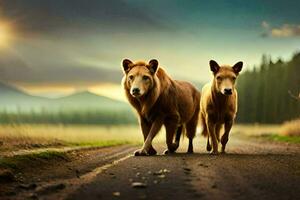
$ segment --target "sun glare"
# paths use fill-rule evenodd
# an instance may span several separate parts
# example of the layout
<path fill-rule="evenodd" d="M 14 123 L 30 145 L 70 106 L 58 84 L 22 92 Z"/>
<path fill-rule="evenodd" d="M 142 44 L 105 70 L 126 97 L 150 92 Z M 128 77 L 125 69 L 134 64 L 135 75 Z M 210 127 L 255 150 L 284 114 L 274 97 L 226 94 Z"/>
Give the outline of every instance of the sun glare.
<path fill-rule="evenodd" d="M 9 43 L 11 38 L 11 34 L 10 27 L 7 23 L 1 22 L 0 23 L 0 47 L 7 47 Z"/>
<path fill-rule="evenodd" d="M 89 91 L 97 94 L 100 95 L 106 96 L 111 98 L 114 99 L 122 101 L 126 101 L 125 95 L 123 90 L 121 86 L 118 84 L 112 84 L 106 83 L 108 84 L 103 84 L 96 86 L 91 87 L 90 86 Z"/>

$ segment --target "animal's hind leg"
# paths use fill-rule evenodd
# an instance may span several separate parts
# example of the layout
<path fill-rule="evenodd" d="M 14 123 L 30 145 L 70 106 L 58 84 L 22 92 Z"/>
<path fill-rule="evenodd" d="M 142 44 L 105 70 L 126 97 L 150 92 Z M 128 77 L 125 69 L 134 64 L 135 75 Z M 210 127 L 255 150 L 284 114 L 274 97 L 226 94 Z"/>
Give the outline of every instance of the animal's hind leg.
<path fill-rule="evenodd" d="M 193 153 L 193 140 L 195 136 L 196 132 L 197 125 L 198 123 L 198 119 L 199 111 L 196 111 L 194 114 L 194 116 L 192 118 L 186 125 L 187 136 L 189 140 L 188 153 Z"/>
<path fill-rule="evenodd" d="M 222 125 L 223 124 L 216 124 L 215 128 L 215 132 L 216 136 L 218 142 L 220 142 L 220 132 Z"/>
<path fill-rule="evenodd" d="M 205 117 L 202 113 L 200 116 L 200 120 L 202 128 L 202 133 L 201 134 L 206 137 L 207 135 L 208 137 L 208 132 L 206 122 Z"/>
<path fill-rule="evenodd" d="M 182 125 L 178 127 L 176 132 L 175 139 L 175 145 L 174 146 L 176 147 L 175 152 L 177 150 L 179 146 L 180 140 L 182 134 L 183 126 Z"/>
<path fill-rule="evenodd" d="M 177 128 L 177 123 L 167 123 L 165 124 L 166 130 L 166 141 L 168 149 L 166 150 L 165 150 L 164 154 L 173 153 L 176 151 L 179 146 L 179 141 L 180 137 L 182 129 L 182 126 L 180 129 L 180 135 Z M 176 139 L 175 143 L 173 143 L 173 141 L 176 130 L 177 130 L 176 137 Z M 179 138 L 177 138 L 177 134 L 179 137 Z M 177 141 L 178 139 L 178 142 L 176 142 Z"/>
<path fill-rule="evenodd" d="M 218 154 L 218 143 L 215 131 L 215 124 L 211 121 L 210 121 L 207 116 L 206 122 L 208 131 L 212 141 L 213 151 L 212 153 L 214 154 Z"/>
<path fill-rule="evenodd" d="M 233 122 L 233 120 L 229 120 L 225 122 L 225 130 L 224 134 L 221 139 L 222 149 L 222 153 L 225 153 L 226 143 L 227 145 L 229 135 Z"/>
<path fill-rule="evenodd" d="M 212 147 L 210 143 L 209 137 L 210 137 L 208 133 L 208 129 L 207 126 L 205 119 L 205 118 L 202 113 L 200 117 L 202 128 L 202 135 L 205 137 L 207 137 L 207 142 L 206 149 L 209 153 L 212 149 Z"/>

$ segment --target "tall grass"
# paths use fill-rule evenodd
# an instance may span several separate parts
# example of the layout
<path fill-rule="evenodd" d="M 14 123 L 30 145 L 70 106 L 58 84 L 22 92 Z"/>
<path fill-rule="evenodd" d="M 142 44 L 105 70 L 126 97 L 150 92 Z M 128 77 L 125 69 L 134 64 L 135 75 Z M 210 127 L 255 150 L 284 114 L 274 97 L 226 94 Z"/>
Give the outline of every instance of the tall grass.
<path fill-rule="evenodd" d="M 7 150 L 5 151 L 32 148 L 42 148 L 51 146 L 108 146 L 131 143 L 134 144 L 141 143 L 143 139 L 139 126 L 131 125 L 110 126 L 96 125 L 74 125 L 40 124 L 9 124 L 5 125 L 0 125 L 0 150 Z"/>
<path fill-rule="evenodd" d="M 281 134 L 287 136 L 300 136 L 300 118 L 297 119 L 285 122 L 282 126 L 281 129 Z"/>
<path fill-rule="evenodd" d="M 234 124 L 232 128 L 232 134 L 239 134 L 251 136 L 259 136 L 266 135 L 277 134 L 281 131 L 280 130 L 281 125 L 269 124 Z"/>
<path fill-rule="evenodd" d="M 110 140 L 125 140 L 138 141 L 142 139 L 142 135 L 138 126 L 125 125 L 115 126 L 108 126 L 86 125 L 62 125 L 40 124 L 14 124 L 10 125 L 0 125 L 0 138 L 24 139 L 43 140 L 56 140 L 74 143 L 81 142 L 87 142 Z"/>

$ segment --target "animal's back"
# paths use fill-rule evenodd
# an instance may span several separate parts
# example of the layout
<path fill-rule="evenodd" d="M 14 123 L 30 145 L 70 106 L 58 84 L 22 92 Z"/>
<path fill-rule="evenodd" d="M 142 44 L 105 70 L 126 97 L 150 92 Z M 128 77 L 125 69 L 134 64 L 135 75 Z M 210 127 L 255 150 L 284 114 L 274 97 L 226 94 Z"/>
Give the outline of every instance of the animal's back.
<path fill-rule="evenodd" d="M 177 99 L 179 112 L 183 121 L 188 121 L 194 113 L 199 111 L 200 97 L 200 93 L 195 86 L 188 82 L 184 81 L 182 81 L 174 80 L 174 85 L 176 89 Z M 173 98 L 175 97 L 171 97 L 169 98 Z"/>

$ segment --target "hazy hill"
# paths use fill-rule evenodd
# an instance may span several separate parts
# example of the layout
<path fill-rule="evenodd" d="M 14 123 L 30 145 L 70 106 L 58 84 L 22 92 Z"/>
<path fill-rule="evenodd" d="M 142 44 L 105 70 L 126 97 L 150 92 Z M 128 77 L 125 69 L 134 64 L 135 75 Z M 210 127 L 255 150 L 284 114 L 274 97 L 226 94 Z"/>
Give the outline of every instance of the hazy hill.
<path fill-rule="evenodd" d="M 119 101 L 115 100 L 102 96 L 97 95 L 86 91 L 72 94 L 71 95 L 55 99 L 34 96 L 26 93 L 12 86 L 0 82 L 0 110 L 5 110 L 10 112 L 21 111 L 39 111 L 43 110 L 50 111 L 81 110 L 111 110 L 115 111 L 127 109 L 130 109 L 128 105 L 124 102 Z"/>
<path fill-rule="evenodd" d="M 60 106 L 64 108 L 73 109 L 93 109 L 112 110 L 116 111 L 120 109 L 129 109 L 129 107 L 127 103 L 116 100 L 103 96 L 98 95 L 87 91 L 82 91 L 84 92 L 80 92 L 72 94 L 71 95 L 60 98 L 54 100 L 53 104 L 56 105 Z"/>
<path fill-rule="evenodd" d="M 2 110 L 4 109 L 8 111 L 12 111 L 20 109 L 28 110 L 28 108 L 35 108 L 40 107 L 44 105 L 47 105 L 50 101 L 50 99 L 30 95 L 14 87 L 0 82 L 0 109 Z"/>

